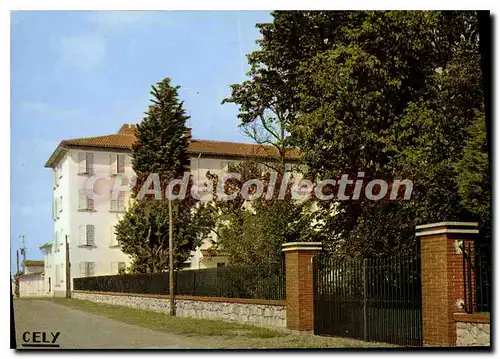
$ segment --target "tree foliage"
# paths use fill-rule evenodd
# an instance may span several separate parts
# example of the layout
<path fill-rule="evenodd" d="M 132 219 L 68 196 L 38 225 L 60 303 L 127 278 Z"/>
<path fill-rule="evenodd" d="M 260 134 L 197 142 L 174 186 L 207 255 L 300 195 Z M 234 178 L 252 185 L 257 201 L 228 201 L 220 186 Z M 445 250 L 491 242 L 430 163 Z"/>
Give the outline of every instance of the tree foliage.
<path fill-rule="evenodd" d="M 189 167 L 189 160 L 187 154 L 188 143 L 186 121 L 190 118 L 186 114 L 182 103 L 178 97 L 178 90 L 181 86 L 172 86 L 170 78 L 166 78 L 153 86 L 150 93 L 152 97 L 146 116 L 137 127 L 136 135 L 138 139 L 133 146 L 131 154 L 133 168 L 138 178 L 136 191 L 140 190 L 140 184 L 152 173 L 157 173 L 163 181 L 181 177 L 183 173 Z"/>
<path fill-rule="evenodd" d="M 487 190 L 480 182 L 487 171 L 485 153 L 478 144 L 482 139 L 468 130 L 483 111 L 482 81 L 479 63 L 477 20 L 475 12 L 423 11 L 295 11 L 291 12 L 273 12 L 273 22 L 257 25 L 263 37 L 258 42 L 261 48 L 248 56 L 251 67 L 248 80 L 232 86 L 231 102 L 239 104 L 239 116 L 243 123 L 258 121 L 263 114 L 278 108 L 289 134 L 288 143 L 299 147 L 312 178 L 336 178 L 343 172 L 355 180 L 358 172 L 364 172 L 365 183 L 375 178 L 389 180 L 406 177 L 414 182 L 413 198 L 408 201 L 335 200 L 318 202 L 319 209 L 315 214 L 315 222 L 324 226 L 318 235 L 327 247 L 343 256 L 374 256 L 390 252 L 396 249 L 409 251 L 413 249 L 415 225 L 425 222 L 487 218 L 484 204 L 466 197 Z M 467 142 L 469 157 L 479 158 L 481 174 L 474 180 L 465 181 L 462 161 Z"/>
<path fill-rule="evenodd" d="M 229 168 L 230 172 L 241 174 L 241 179 L 230 179 L 225 182 L 224 190 L 226 194 L 238 193 L 237 197 L 229 201 L 216 196 L 211 202 L 205 203 L 199 207 L 197 215 L 212 219 L 214 239 L 211 250 L 215 253 L 220 250 L 226 254 L 231 265 L 254 265 L 267 268 L 277 268 L 282 265 L 282 250 L 281 245 L 286 242 L 307 240 L 303 238 L 311 235 L 310 220 L 307 216 L 311 205 L 308 201 L 299 202 L 292 200 L 290 191 L 291 183 L 287 188 L 283 200 L 278 199 L 282 175 L 276 172 L 276 186 L 272 185 L 271 173 L 266 171 L 266 167 L 258 163 L 250 162 L 242 162 Z M 243 183 L 252 179 L 260 179 L 263 184 L 263 195 L 255 199 L 249 197 L 246 201 L 241 192 Z M 216 188 L 221 178 L 209 172 L 208 176 Z M 265 199 L 268 191 L 273 193 L 272 199 Z M 254 194 L 257 187 L 251 186 L 249 193 Z"/>

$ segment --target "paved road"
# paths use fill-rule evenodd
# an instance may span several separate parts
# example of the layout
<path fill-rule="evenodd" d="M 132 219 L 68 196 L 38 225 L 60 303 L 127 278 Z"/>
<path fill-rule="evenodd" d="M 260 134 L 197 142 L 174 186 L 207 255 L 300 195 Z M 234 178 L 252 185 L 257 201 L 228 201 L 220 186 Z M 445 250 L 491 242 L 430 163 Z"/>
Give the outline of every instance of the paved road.
<path fill-rule="evenodd" d="M 21 346 L 24 342 L 22 333 L 31 332 L 23 336 L 31 343 L 33 332 L 46 332 L 45 342 L 52 342 L 52 333 L 61 332 L 56 341 L 62 349 L 100 349 L 111 348 L 134 349 L 143 348 L 162 349 L 166 348 L 181 349 L 194 348 L 198 347 L 195 339 L 173 334 L 161 332 L 120 322 L 100 316 L 80 311 L 47 301 L 39 300 L 14 300 L 14 306 L 15 324 L 17 345 L 18 349 L 30 349 Z M 43 334 L 35 334 L 36 341 L 43 341 Z"/>

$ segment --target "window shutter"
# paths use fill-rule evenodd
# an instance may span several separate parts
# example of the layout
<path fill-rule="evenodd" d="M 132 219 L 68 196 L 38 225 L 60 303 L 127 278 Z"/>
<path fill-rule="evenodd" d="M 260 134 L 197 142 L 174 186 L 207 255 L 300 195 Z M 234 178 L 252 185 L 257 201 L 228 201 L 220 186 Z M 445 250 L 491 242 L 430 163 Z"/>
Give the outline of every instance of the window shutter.
<path fill-rule="evenodd" d="M 86 203 L 87 201 L 87 209 L 90 210 L 94 210 L 94 199 L 90 198 L 87 195 Z"/>
<path fill-rule="evenodd" d="M 81 210 L 83 209 L 87 209 L 87 199 L 88 197 L 85 189 L 81 189 L 80 191 L 79 189 L 79 204 L 78 208 Z"/>
<path fill-rule="evenodd" d="M 82 275 L 86 275 L 86 262 L 80 262 L 79 264 L 80 274 Z"/>
<path fill-rule="evenodd" d="M 117 171 L 119 173 L 124 173 L 125 171 L 125 155 L 117 155 L 118 166 Z"/>
<path fill-rule="evenodd" d="M 109 156 L 110 174 L 117 174 L 117 155 L 113 154 L 110 154 Z"/>
<path fill-rule="evenodd" d="M 117 201 L 117 206 L 119 211 L 124 211 L 125 208 L 124 203 L 125 198 L 125 194 L 124 192 L 120 192 Z"/>
<path fill-rule="evenodd" d="M 56 188 L 56 173 L 55 168 L 52 172 L 52 182 L 53 188 Z"/>
<path fill-rule="evenodd" d="M 66 239 L 63 232 L 63 229 L 61 229 L 60 232 L 60 245 L 62 245 L 66 243 Z"/>
<path fill-rule="evenodd" d="M 86 155 L 86 173 L 89 174 L 93 174 L 94 162 L 94 154 L 89 152 L 87 152 Z"/>
<path fill-rule="evenodd" d="M 111 265 L 111 273 L 113 274 L 117 274 L 118 272 L 118 263 L 116 262 L 112 262 Z"/>
<path fill-rule="evenodd" d="M 118 209 L 118 197 L 115 196 L 112 190 L 110 193 L 110 210 L 115 211 Z"/>
<path fill-rule="evenodd" d="M 88 262 L 88 276 L 93 276 L 94 274 L 94 262 Z"/>
<path fill-rule="evenodd" d="M 94 244 L 94 226 L 92 225 L 87 225 L 86 228 L 87 235 L 86 240 L 86 244 L 90 246 L 93 246 Z"/>
<path fill-rule="evenodd" d="M 62 196 L 60 196 L 59 199 L 59 212 L 62 212 L 63 208 L 62 207 Z"/>
<path fill-rule="evenodd" d="M 110 229 L 110 245 L 112 246 L 117 245 L 117 243 L 115 231 L 115 227 L 113 226 L 111 226 Z"/>
<path fill-rule="evenodd" d="M 87 243 L 87 239 L 86 241 L 87 236 L 86 229 L 87 227 L 84 225 L 80 225 L 79 228 L 79 245 L 86 245 Z"/>
<path fill-rule="evenodd" d="M 85 152 L 78 152 L 78 173 L 82 174 L 85 173 L 86 173 L 87 167 L 86 155 Z"/>

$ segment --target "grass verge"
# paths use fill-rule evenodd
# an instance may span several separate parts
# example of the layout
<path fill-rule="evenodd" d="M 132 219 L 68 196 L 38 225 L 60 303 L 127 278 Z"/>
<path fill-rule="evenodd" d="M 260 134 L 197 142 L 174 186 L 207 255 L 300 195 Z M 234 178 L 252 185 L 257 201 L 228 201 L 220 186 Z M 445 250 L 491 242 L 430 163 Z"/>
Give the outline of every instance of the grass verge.
<path fill-rule="evenodd" d="M 60 298 L 52 298 L 51 301 L 76 309 L 103 316 L 111 319 L 152 329 L 166 332 L 188 336 L 216 336 L 233 337 L 242 336 L 252 338 L 269 338 L 278 337 L 286 335 L 285 333 L 275 330 L 243 324 L 215 320 L 170 316 L 168 314 L 145 310 L 99 303 L 84 300 Z"/>
<path fill-rule="evenodd" d="M 44 299 L 79 310 L 127 323 L 155 330 L 191 337 L 202 347 L 213 349 L 250 349 L 255 348 L 266 349 L 289 348 L 396 348 L 397 346 L 385 343 L 368 342 L 347 338 L 316 336 L 309 334 L 296 334 L 277 329 L 264 328 L 251 325 L 214 320 L 180 317 L 172 317 L 166 314 L 145 310 L 99 303 L 83 300 L 59 298 Z"/>

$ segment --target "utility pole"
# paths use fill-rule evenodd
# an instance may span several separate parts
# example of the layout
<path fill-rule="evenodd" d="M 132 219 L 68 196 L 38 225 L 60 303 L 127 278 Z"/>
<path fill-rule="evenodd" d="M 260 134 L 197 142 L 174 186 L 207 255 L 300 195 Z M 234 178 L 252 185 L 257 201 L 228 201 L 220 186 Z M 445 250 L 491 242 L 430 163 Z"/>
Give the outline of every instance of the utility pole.
<path fill-rule="evenodd" d="M 66 259 L 66 298 L 71 298 L 71 285 L 70 266 L 71 266 L 70 261 L 69 244 L 68 239 L 68 235 L 65 235 L 65 239 Z"/>
<path fill-rule="evenodd" d="M 169 283 L 170 305 L 170 315 L 175 317 L 175 297 L 174 290 L 175 286 L 174 283 L 173 248 L 173 236 L 172 201 L 170 197 L 168 200 L 169 224 Z"/>
<path fill-rule="evenodd" d="M 16 275 L 19 274 L 20 270 L 19 261 L 19 250 L 17 250 L 16 253 L 16 269 L 17 267 Z"/>
<path fill-rule="evenodd" d="M 25 271 L 26 253 L 25 236 L 26 235 L 22 235 L 22 241 L 23 247 L 21 249 L 21 254 L 23 258 L 22 266 L 23 268 L 23 272 Z"/>

